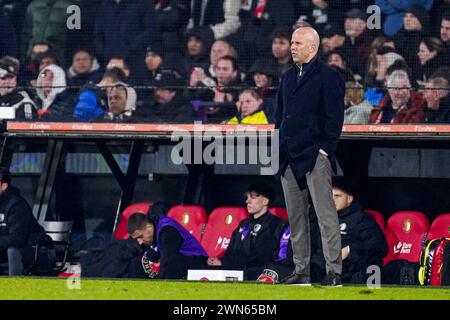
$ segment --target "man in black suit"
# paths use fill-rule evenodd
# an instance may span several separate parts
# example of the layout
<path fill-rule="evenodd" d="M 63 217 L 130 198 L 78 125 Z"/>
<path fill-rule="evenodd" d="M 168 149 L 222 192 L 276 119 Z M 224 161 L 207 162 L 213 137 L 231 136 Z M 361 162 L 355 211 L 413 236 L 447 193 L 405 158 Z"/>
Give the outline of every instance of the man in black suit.
<path fill-rule="evenodd" d="M 317 54 L 321 42 L 318 33 L 312 27 L 301 27 L 294 31 L 291 41 L 291 52 L 295 65 L 284 74 L 279 87 L 277 97 L 276 127 L 279 131 L 279 155 L 281 180 L 286 202 L 291 230 L 291 239 L 294 256 L 295 270 L 293 274 L 280 282 L 285 284 L 310 285 L 310 241 L 308 211 L 308 196 L 311 196 L 320 227 L 327 274 L 322 283 L 331 286 L 340 286 L 342 267 L 340 232 L 338 218 L 332 195 L 332 166 L 337 143 L 342 129 L 344 114 L 344 104 L 345 84 L 339 73 L 321 61 Z"/>

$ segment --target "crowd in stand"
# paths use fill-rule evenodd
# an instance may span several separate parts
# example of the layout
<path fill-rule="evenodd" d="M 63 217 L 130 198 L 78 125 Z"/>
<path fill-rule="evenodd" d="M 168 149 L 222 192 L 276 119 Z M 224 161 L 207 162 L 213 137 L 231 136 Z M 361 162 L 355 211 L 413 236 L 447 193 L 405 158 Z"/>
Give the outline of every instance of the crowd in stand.
<path fill-rule="evenodd" d="M 371 1 L 367 0 L 339 1 L 315 0 L 306 1 L 283 0 L 64 0 L 0 0 L 0 107 L 14 107 L 17 120 L 87 121 L 94 122 L 144 122 L 191 123 L 196 119 L 205 123 L 256 124 L 272 123 L 276 102 L 276 90 L 280 77 L 292 64 L 290 49 L 291 34 L 298 26 L 311 25 L 321 34 L 321 57 L 340 72 L 346 83 L 345 124 L 383 123 L 450 123 L 450 0 Z M 366 12 L 369 5 L 377 5 L 381 12 L 381 17 L 372 16 Z M 79 11 L 67 10 L 70 5 L 78 5 Z M 79 28 L 68 23 L 79 19 Z M 376 18 L 383 18 L 377 29 Z"/>

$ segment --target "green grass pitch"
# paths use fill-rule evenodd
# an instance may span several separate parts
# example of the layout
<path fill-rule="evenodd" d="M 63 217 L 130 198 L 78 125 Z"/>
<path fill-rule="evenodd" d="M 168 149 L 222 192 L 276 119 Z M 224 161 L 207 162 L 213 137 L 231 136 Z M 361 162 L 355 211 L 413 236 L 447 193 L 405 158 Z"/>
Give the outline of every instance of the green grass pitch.
<path fill-rule="evenodd" d="M 47 278 L 12 278 L 2 277 L 0 281 L 0 299 L 31 299 L 35 300 L 42 299 L 48 300 L 95 299 L 126 299 L 137 300 L 141 299 L 154 300 L 306 300 L 310 299 L 325 300 L 408 300 L 412 299 L 429 300 L 450 300 L 450 287 L 437 288 L 423 287 L 405 287 L 383 286 L 379 289 L 369 289 L 365 286 L 345 286 L 341 288 L 329 288 L 320 286 L 304 287 L 287 286 L 247 282 L 234 283 L 230 282 L 203 282 L 181 281 L 129 280 L 86 279 L 73 282 L 69 279 Z"/>

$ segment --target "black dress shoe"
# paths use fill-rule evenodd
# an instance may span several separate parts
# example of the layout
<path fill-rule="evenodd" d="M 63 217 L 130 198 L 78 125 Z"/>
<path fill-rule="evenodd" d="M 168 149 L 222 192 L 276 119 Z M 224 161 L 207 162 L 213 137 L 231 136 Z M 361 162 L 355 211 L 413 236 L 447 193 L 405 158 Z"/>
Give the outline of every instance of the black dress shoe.
<path fill-rule="evenodd" d="M 322 283 L 323 286 L 339 287 L 342 287 L 341 275 L 338 274 L 331 271 L 330 272 L 329 271 L 323 280 Z"/>
<path fill-rule="evenodd" d="M 278 283 L 281 284 L 288 285 L 305 286 L 311 286 L 310 277 L 306 275 L 303 275 L 294 273 L 289 276 L 283 279 Z"/>

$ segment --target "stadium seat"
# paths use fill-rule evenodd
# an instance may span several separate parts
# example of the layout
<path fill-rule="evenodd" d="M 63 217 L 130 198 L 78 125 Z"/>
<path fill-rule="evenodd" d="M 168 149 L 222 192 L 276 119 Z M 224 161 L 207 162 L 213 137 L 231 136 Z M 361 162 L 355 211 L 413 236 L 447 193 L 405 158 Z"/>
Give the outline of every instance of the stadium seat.
<path fill-rule="evenodd" d="M 427 240 L 432 239 L 436 239 L 445 237 L 446 238 L 450 238 L 450 213 L 446 213 L 438 216 L 434 219 L 432 223 L 427 236 Z"/>
<path fill-rule="evenodd" d="M 176 205 L 169 210 L 167 216 L 172 218 L 178 222 L 192 234 L 200 241 L 201 235 L 201 229 L 203 225 L 207 223 L 208 217 L 206 210 L 202 206 L 194 205 Z"/>
<path fill-rule="evenodd" d="M 377 222 L 381 229 L 382 230 L 384 230 L 385 226 L 385 221 L 383 216 L 379 211 L 375 210 L 373 210 L 365 209 L 364 211 L 372 216 L 376 222 Z"/>
<path fill-rule="evenodd" d="M 273 214 L 272 215 L 276 216 L 281 219 L 284 220 L 288 220 L 287 208 L 277 207 L 272 207 L 274 208 L 269 208 L 269 212 Z"/>
<path fill-rule="evenodd" d="M 220 258 L 225 252 L 228 246 L 232 233 L 242 220 L 250 216 L 245 208 L 241 207 L 220 207 L 213 210 L 210 215 L 201 240 L 201 244 L 208 254 L 209 257 L 216 257 Z"/>
<path fill-rule="evenodd" d="M 398 240 L 398 243 L 395 250 L 399 253 L 398 259 L 404 259 L 410 262 L 415 263 L 419 262 L 424 240 L 429 229 L 429 220 L 423 213 L 415 211 L 400 211 L 393 214 L 387 221 L 387 227 L 394 233 Z"/>
<path fill-rule="evenodd" d="M 383 232 L 385 236 L 388 248 L 388 252 L 386 256 L 383 261 L 383 266 L 387 265 L 390 261 L 399 259 L 399 248 L 397 248 L 399 241 L 395 234 L 388 228 L 383 228 Z"/>
<path fill-rule="evenodd" d="M 137 212 L 142 212 L 140 213 L 146 214 L 152 203 L 150 202 L 142 202 L 138 203 L 132 204 L 125 208 L 121 215 L 120 220 L 114 233 L 114 239 L 117 240 L 122 239 L 126 239 L 128 238 L 127 227 L 127 222 L 129 217 L 133 214 Z"/>

